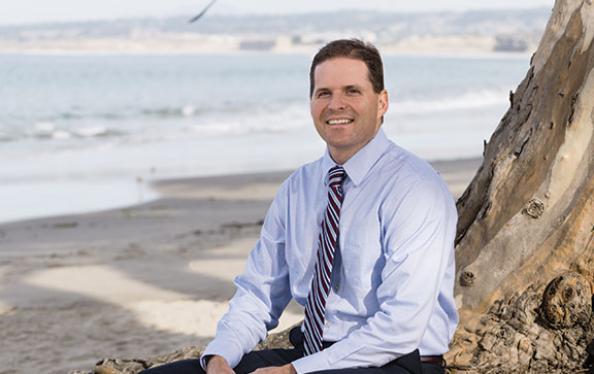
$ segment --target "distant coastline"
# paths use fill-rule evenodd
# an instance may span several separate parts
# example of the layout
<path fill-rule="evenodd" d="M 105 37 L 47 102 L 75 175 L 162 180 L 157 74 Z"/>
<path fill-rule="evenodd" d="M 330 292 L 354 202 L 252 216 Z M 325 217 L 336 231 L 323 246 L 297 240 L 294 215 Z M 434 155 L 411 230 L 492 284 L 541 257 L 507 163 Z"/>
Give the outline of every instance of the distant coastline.
<path fill-rule="evenodd" d="M 213 41 L 200 38 L 181 37 L 138 39 L 101 38 L 95 39 L 72 39 L 26 42 L 4 41 L 0 40 L 0 54 L 64 55 L 89 54 L 138 54 L 230 54 L 253 53 L 299 54 L 313 55 L 323 44 L 296 45 L 280 43 L 262 48 L 246 48 L 239 39 L 233 39 L 222 41 Z M 460 36 L 448 36 L 446 37 L 429 37 L 405 39 L 396 43 L 376 43 L 381 50 L 383 54 L 392 54 L 473 57 L 487 56 L 492 57 L 523 57 L 531 53 L 535 46 L 525 51 L 503 51 L 494 49 L 495 43 L 494 38 L 486 37 Z"/>
<path fill-rule="evenodd" d="M 384 53 L 393 53 L 435 55 L 468 55 L 527 54 L 535 49 L 550 12 L 546 7 L 520 10 L 495 10 L 459 12 L 391 13 L 371 11 L 341 11 L 286 15 L 212 16 L 206 17 L 195 24 L 188 24 L 186 17 L 135 19 L 0 26 L 0 53 L 59 54 L 82 53 L 123 54 L 221 54 L 247 52 L 267 52 L 283 54 L 312 54 L 324 44 L 333 39 L 355 37 L 370 41 L 379 46 Z"/>

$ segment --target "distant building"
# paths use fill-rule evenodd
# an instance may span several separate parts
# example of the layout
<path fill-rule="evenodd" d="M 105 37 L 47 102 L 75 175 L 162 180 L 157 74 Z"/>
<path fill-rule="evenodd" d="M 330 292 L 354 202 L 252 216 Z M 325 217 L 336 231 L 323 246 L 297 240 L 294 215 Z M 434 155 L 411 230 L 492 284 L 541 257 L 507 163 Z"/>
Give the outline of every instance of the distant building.
<path fill-rule="evenodd" d="M 496 35 L 495 42 L 494 51 L 501 52 L 526 52 L 528 49 L 528 42 L 522 37 L 510 35 Z"/>
<path fill-rule="evenodd" d="M 242 40 L 239 45 L 239 50 L 254 51 L 268 51 L 273 49 L 276 45 L 276 40 L 271 40 L 265 39 L 267 40 Z"/>

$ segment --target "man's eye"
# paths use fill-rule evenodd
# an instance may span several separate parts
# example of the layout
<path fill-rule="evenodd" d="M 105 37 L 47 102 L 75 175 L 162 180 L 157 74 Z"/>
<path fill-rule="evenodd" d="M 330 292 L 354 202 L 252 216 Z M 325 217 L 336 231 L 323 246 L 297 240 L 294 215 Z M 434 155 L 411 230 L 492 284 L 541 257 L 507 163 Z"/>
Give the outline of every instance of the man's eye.
<path fill-rule="evenodd" d="M 317 96 L 319 98 L 327 97 L 329 96 L 329 92 L 325 91 L 321 91 L 323 92 L 319 92 Z"/>
<path fill-rule="evenodd" d="M 360 94 L 360 90 L 353 88 L 347 90 L 347 93 L 353 95 Z"/>

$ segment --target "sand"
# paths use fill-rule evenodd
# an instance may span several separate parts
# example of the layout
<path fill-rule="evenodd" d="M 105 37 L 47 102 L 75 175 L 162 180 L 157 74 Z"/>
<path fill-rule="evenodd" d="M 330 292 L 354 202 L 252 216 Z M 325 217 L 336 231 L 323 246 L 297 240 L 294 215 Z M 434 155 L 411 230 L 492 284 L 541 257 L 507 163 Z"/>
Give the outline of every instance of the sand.
<path fill-rule="evenodd" d="M 214 334 L 217 321 L 224 312 L 234 291 L 232 280 L 243 269 L 245 258 L 257 239 L 262 219 L 278 186 L 288 174 L 281 172 L 158 181 L 153 186 L 162 196 L 157 200 L 143 205 L 92 213 L 0 224 L 0 373 L 64 373 L 77 369 L 91 369 L 96 361 L 104 357 L 143 357 L 166 353 L 184 346 L 205 344 Z M 479 159 L 434 163 L 455 196 L 461 194 L 480 164 Z M 279 328 L 284 328 L 302 319 L 301 307 L 291 304 L 283 316 Z"/>

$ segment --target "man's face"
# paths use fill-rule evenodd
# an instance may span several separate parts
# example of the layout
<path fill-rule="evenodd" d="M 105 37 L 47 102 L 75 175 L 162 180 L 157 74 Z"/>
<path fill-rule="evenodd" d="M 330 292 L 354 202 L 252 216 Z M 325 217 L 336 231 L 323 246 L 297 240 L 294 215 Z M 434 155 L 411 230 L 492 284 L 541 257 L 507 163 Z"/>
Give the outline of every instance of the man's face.
<path fill-rule="evenodd" d="M 316 66 L 314 73 L 314 88 L 310 103 L 311 114 L 317 131 L 327 144 L 334 161 L 340 164 L 344 163 L 375 136 L 381 124 L 381 119 L 388 108 L 388 99 L 386 90 L 376 94 L 368 77 L 368 69 L 363 61 L 341 57 L 327 60 Z"/>

